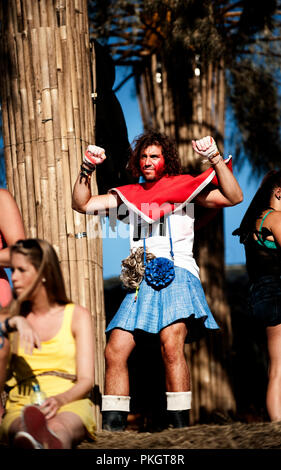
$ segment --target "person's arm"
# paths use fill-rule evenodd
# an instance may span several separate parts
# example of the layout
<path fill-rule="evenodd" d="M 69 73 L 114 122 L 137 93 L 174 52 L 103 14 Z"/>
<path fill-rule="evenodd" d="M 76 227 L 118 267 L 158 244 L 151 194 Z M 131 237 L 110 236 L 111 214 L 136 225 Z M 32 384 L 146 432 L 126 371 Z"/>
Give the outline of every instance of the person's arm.
<path fill-rule="evenodd" d="M 72 333 L 75 339 L 76 349 L 76 373 L 77 379 L 75 383 L 70 389 L 63 393 L 47 398 L 41 407 L 42 412 L 44 413 L 47 419 L 53 418 L 60 407 L 73 401 L 84 398 L 94 385 L 94 353 L 95 349 L 94 344 L 94 334 L 92 317 L 89 311 L 84 307 L 76 305 L 73 316 L 72 325 Z"/>
<path fill-rule="evenodd" d="M 104 149 L 96 146 L 89 146 L 84 157 L 80 172 L 77 178 L 73 189 L 72 198 L 72 209 L 78 212 L 88 214 L 94 214 L 105 215 L 109 209 L 116 208 L 120 202 L 117 196 L 110 194 L 92 196 L 91 191 L 90 179 L 93 171 L 95 171 L 95 167 L 103 162 L 106 158 Z"/>
<path fill-rule="evenodd" d="M 113 194 L 108 194 L 93 196 L 91 195 L 91 191 L 88 191 L 88 183 L 81 181 L 79 175 L 74 186 L 72 201 L 72 209 L 78 212 L 86 214 L 99 215 L 106 215 L 109 209 L 113 209 L 117 208 L 120 203 L 120 199 L 117 195 Z"/>
<path fill-rule="evenodd" d="M 208 158 L 216 173 L 219 185 L 218 188 L 202 191 L 196 198 L 195 202 L 209 208 L 215 208 L 233 206 L 242 202 L 243 200 L 243 194 L 238 182 L 231 171 L 224 162 L 218 150 L 215 142 L 212 137 L 209 136 L 197 141 L 192 141 L 193 149 L 200 155 Z"/>
<path fill-rule="evenodd" d="M 1 209 L 0 222 L 0 230 L 8 246 L 0 251 L 0 266 L 5 267 L 10 267 L 10 251 L 9 247 L 17 241 L 17 240 L 25 238 L 25 233 L 22 218 L 19 210 L 15 200 L 8 190 L 4 189 L 0 189 L 0 205 Z"/>
<path fill-rule="evenodd" d="M 0 315 L 0 329 L 4 336 L 4 341 L 9 343 L 9 333 L 18 332 L 20 345 L 23 349 L 26 354 L 32 354 L 34 348 L 41 349 L 41 344 L 39 336 L 32 326 L 28 322 L 26 318 L 20 315 L 10 316 L 2 314 L 4 315 Z"/>

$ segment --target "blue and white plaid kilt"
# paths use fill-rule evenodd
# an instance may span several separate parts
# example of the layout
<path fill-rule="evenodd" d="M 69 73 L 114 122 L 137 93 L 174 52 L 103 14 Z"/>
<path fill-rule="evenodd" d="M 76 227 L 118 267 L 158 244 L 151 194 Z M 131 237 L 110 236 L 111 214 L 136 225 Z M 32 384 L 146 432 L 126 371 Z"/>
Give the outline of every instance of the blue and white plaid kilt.
<path fill-rule="evenodd" d="M 188 330 L 186 341 L 188 343 L 198 339 L 203 336 L 207 329 L 219 329 L 219 328 L 208 306 L 200 280 L 188 271 L 188 270 L 175 266 L 175 277 L 172 283 L 159 291 L 155 290 L 143 280 L 140 286 L 137 298 L 135 301 L 135 291 L 129 291 L 120 306 L 117 312 L 109 324 L 106 329 L 106 333 L 110 332 L 112 329 L 117 328 L 132 332 L 138 330 L 142 330 L 148 333 L 157 334 L 164 328 L 173 323 L 180 320 L 186 322 Z"/>

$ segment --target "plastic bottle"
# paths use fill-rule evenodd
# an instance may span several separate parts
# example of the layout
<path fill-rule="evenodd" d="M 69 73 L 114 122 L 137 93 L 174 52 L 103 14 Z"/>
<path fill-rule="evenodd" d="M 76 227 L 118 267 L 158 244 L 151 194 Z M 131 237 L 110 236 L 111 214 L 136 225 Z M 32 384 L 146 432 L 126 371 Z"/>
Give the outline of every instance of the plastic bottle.
<path fill-rule="evenodd" d="M 30 400 L 31 404 L 39 406 L 43 404 L 46 398 L 46 394 L 41 390 L 39 384 L 36 384 L 32 386 L 32 390 L 33 389 L 30 396 Z"/>

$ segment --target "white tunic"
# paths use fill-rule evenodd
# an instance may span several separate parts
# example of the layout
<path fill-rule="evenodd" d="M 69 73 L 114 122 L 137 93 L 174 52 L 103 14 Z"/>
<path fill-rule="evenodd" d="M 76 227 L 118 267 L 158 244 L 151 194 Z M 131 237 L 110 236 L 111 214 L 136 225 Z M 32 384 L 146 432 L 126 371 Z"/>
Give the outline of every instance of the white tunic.
<path fill-rule="evenodd" d="M 180 210 L 174 213 L 169 215 L 173 248 L 174 256 L 174 265 L 186 269 L 199 279 L 199 269 L 193 256 L 194 228 L 194 204 L 190 203 L 185 206 L 184 210 Z M 169 231 L 167 217 L 165 217 L 165 221 L 157 221 L 152 224 L 148 224 L 131 210 L 129 210 L 130 230 L 130 243 L 131 251 L 139 247 L 143 247 L 143 238 L 145 237 L 146 249 L 157 257 L 165 257 L 171 259 L 170 250 Z"/>

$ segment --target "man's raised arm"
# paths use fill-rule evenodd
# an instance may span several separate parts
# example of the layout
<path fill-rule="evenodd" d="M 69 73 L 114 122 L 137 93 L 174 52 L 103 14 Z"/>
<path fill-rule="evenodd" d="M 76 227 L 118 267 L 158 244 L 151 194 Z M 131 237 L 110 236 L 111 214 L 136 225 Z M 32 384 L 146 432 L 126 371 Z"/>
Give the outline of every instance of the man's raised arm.
<path fill-rule="evenodd" d="M 196 201 L 203 206 L 212 208 L 217 207 L 233 206 L 242 202 L 243 200 L 243 193 L 237 180 L 230 169 L 228 168 L 219 152 L 216 144 L 214 140 L 210 135 L 199 140 L 193 141 L 192 142 L 193 149 L 200 155 L 207 158 L 215 170 L 217 178 L 219 184 L 219 188 L 208 191 L 208 190 L 203 191 L 197 196 Z"/>
<path fill-rule="evenodd" d="M 118 207 L 118 200 L 117 196 L 110 194 L 92 196 L 91 191 L 91 177 L 97 165 L 101 164 L 106 158 L 104 149 L 97 146 L 89 145 L 83 159 L 80 169 L 80 171 L 74 186 L 72 196 L 72 208 L 77 212 L 89 214 L 106 213 L 107 209 Z"/>

